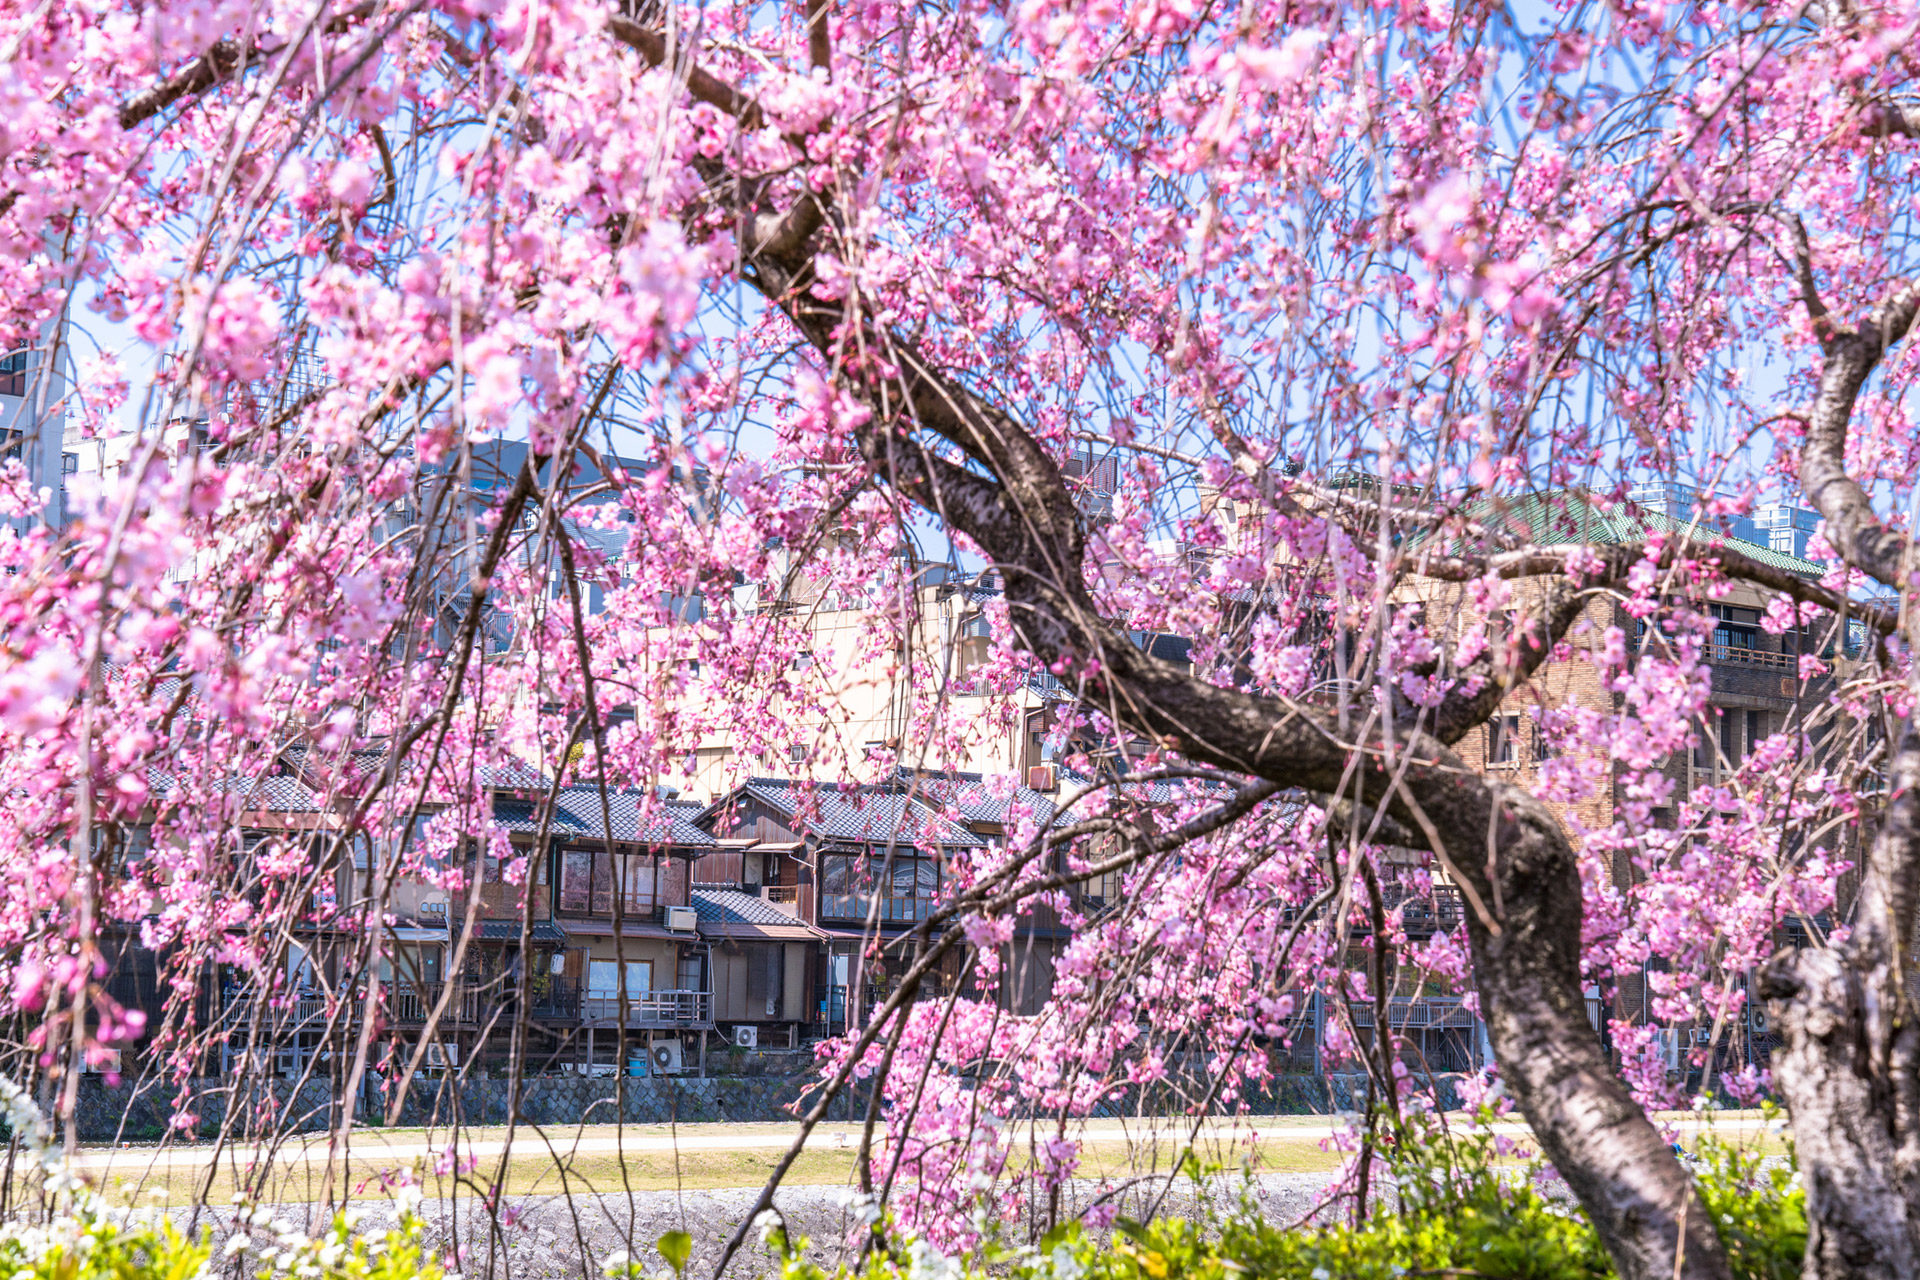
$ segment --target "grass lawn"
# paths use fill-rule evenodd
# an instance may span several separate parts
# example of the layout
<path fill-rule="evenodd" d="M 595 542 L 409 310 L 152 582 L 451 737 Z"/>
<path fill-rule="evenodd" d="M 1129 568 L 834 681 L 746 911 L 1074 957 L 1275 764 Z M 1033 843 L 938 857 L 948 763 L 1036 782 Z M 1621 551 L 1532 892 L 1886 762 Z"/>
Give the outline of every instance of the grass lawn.
<path fill-rule="evenodd" d="M 785 1153 L 772 1147 L 725 1150 L 607 1152 L 599 1150 L 569 1154 L 559 1142 L 555 1153 L 523 1131 L 517 1142 L 506 1181 L 510 1196 L 641 1192 L 759 1188 Z M 206 1166 L 147 1167 L 139 1150 L 118 1152 L 113 1165 L 90 1176 L 114 1198 L 132 1202 L 162 1189 L 170 1203 L 187 1203 L 200 1196 L 213 1205 L 226 1204 L 239 1186 L 232 1162 L 224 1159 L 209 1181 Z M 1083 1146 L 1078 1177 L 1095 1178 L 1169 1169 L 1177 1145 L 1104 1141 Z M 785 1183 L 797 1186 L 851 1186 L 854 1182 L 857 1136 L 849 1135 L 846 1147 L 809 1146 L 790 1168 Z M 1328 1171 L 1338 1166 L 1340 1155 L 1321 1150 L 1316 1137 L 1266 1139 L 1258 1145 L 1255 1169 L 1269 1173 Z M 312 1202 L 323 1198 L 324 1160 L 294 1161 L 276 1165 L 263 1198 L 278 1203 Z M 361 1148 L 351 1163 L 349 1182 L 360 1196 L 381 1198 L 380 1176 L 397 1165 Z M 1202 1159 L 1237 1168 L 1243 1149 L 1204 1139 L 1197 1147 Z M 408 1160 L 429 1196 L 453 1192 L 453 1178 L 435 1178 L 426 1159 Z M 483 1155 L 465 1190 L 489 1184 L 498 1166 L 498 1155 Z M 1017 1170 L 1028 1159 L 1021 1143 L 1009 1165 Z"/>

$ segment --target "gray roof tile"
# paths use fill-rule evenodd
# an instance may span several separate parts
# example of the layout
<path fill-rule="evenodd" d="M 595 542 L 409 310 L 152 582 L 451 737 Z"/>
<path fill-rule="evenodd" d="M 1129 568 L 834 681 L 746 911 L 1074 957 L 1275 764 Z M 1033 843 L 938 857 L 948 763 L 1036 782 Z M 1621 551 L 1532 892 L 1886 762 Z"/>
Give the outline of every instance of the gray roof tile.
<path fill-rule="evenodd" d="M 940 816 L 934 808 L 897 787 L 864 785 L 850 790 L 783 779 L 750 777 L 741 789 L 782 816 L 796 831 L 830 839 L 877 845 L 894 844 L 925 846 L 978 847 L 986 843 L 980 836 Z M 724 808 L 731 796 L 709 807 L 709 813 Z"/>

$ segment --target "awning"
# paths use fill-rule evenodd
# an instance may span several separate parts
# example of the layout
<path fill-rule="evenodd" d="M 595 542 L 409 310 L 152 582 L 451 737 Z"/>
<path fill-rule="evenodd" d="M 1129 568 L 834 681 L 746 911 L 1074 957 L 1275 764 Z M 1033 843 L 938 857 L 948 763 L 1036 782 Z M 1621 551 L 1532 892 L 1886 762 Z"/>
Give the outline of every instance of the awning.
<path fill-rule="evenodd" d="M 824 936 L 821 932 L 803 924 L 788 924 L 782 925 L 736 922 L 723 925 L 703 922 L 699 926 L 700 937 L 707 939 L 788 941 L 816 941 Z"/>
<path fill-rule="evenodd" d="M 809 925 L 790 912 L 775 906 L 754 894 L 727 888 L 695 888 L 692 892 L 692 905 L 697 916 L 700 935 L 704 938 L 745 939 L 787 941 L 811 941 L 825 936 L 823 932 Z"/>
<path fill-rule="evenodd" d="M 621 937 L 673 941 L 694 941 L 694 935 L 688 931 L 672 931 L 657 925 L 625 923 L 620 931 Z M 567 934 L 572 936 L 613 937 L 615 932 L 612 922 L 607 920 L 569 920 L 566 927 Z"/>
<path fill-rule="evenodd" d="M 388 931 L 395 940 L 405 942 L 446 942 L 448 935 L 447 928 L 443 925 L 431 927 L 412 925 L 394 925 Z"/>

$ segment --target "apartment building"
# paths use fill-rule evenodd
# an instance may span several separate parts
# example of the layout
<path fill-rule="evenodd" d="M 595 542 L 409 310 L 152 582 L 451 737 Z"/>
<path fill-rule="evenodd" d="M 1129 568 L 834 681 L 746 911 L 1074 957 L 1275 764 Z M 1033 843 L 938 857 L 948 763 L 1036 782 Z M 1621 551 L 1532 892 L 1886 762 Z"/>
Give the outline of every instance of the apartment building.
<path fill-rule="evenodd" d="M 1834 635 L 1831 616 L 1776 632 L 1760 625 L 1772 600 L 1768 591 L 1738 581 L 1710 607 L 1714 627 L 1703 651 L 1712 675 L 1707 707 L 1691 750 L 1673 753 L 1661 766 L 1678 804 L 1700 787 L 1724 782 L 1763 739 L 1793 730 L 1832 693 L 1832 676 L 1802 672 L 1802 656 L 1845 664 L 1850 637 Z M 1538 495 L 1478 514 L 1481 521 L 1519 531 L 1536 543 L 1636 544 L 1652 535 L 1703 531 L 1750 558 L 1807 579 L 1818 580 L 1825 570 L 1802 556 L 1816 521 L 1810 512 L 1781 502 L 1763 508 L 1754 520 L 1703 518 L 1701 494 L 1671 482 L 1634 492 L 1639 501 L 1607 502 L 1584 493 Z M 1461 744 L 1462 753 L 1491 773 L 1507 775 L 1523 785 L 1535 783 L 1553 750 L 1552 735 L 1541 730 L 1541 713 L 1574 706 L 1610 714 L 1624 711 L 1623 696 L 1607 688 L 1592 657 L 1611 627 L 1621 628 L 1636 654 L 1659 653 L 1668 638 L 1630 615 L 1611 599 L 1595 598 L 1568 638 L 1573 660 L 1549 663 L 1488 722 Z M 1698 1083 L 1706 1072 L 1692 1052 L 1711 1048 L 1717 1069 L 1750 1061 L 1765 1062 L 1773 1046 L 1763 1009 L 1755 1001 L 1739 1024 L 1726 1027 L 1717 1041 L 1707 1026 L 1657 1026 L 1672 1076 Z M 1614 1017 L 1636 1024 L 1660 1023 L 1651 1005 L 1661 965 L 1656 962 L 1638 972 L 1616 973 L 1611 994 L 1589 988 L 1589 1013 L 1598 1028 Z M 1618 769 L 1611 782 L 1568 813 L 1577 828 L 1610 826 L 1633 800 Z M 1627 853 L 1614 856 L 1614 883 L 1625 888 L 1637 875 Z M 1677 817 L 1672 803 L 1652 808 L 1650 826 L 1671 829 Z M 1798 921 L 1780 932 L 1783 944 L 1805 934 Z M 1428 591 L 1431 609 L 1448 593 Z"/>
<path fill-rule="evenodd" d="M 57 528 L 66 521 L 65 476 L 72 471 L 77 458 L 66 450 L 67 407 L 70 355 L 66 348 L 67 324 L 61 316 L 34 343 L 0 351 L 0 462 L 11 459 L 20 461 L 34 490 L 46 490 L 49 500 L 39 519 Z M 11 520 L 15 527 L 23 530 L 31 521 Z"/>

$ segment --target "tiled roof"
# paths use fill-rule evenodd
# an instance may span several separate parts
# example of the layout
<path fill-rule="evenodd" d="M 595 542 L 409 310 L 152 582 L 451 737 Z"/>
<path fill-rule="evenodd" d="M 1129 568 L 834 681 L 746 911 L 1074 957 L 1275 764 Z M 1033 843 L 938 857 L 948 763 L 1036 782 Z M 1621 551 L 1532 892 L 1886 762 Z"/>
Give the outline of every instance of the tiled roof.
<path fill-rule="evenodd" d="M 1677 534 L 1688 530 L 1692 522 L 1631 502 L 1615 502 L 1581 490 L 1567 490 L 1487 499 L 1464 512 L 1473 522 L 1540 546 L 1575 544 L 1609 545 L 1640 541 L 1654 533 Z M 1703 522 L 1691 531 L 1695 541 L 1707 547 L 1723 545 L 1760 563 L 1807 578 L 1818 578 L 1826 572 L 1823 565 L 1724 533 Z M 1425 535 L 1415 534 L 1408 537 L 1408 546 L 1417 546 Z"/>
<path fill-rule="evenodd" d="M 1010 785 L 1008 780 L 963 773 L 918 773 L 902 768 L 900 782 L 949 812 L 959 812 L 967 821 L 1007 824 L 1016 806 L 1030 811 L 1035 821 L 1060 827 L 1087 816 L 1089 803 L 1110 802 L 1116 788 L 1093 793 L 1071 811 L 1063 811 L 1058 807 L 1095 780 L 1063 769 L 1058 772 L 1058 787 L 1046 793 L 1024 785 Z M 1215 792 L 1222 800 L 1230 793 L 1225 786 L 1194 779 L 1166 779 L 1126 784 L 1117 790 L 1118 796 L 1133 803 L 1160 805 Z"/>
<path fill-rule="evenodd" d="M 318 813 L 323 807 L 319 796 L 296 777 L 280 774 L 258 778 L 236 778 L 212 782 L 213 789 L 238 795 L 250 810 L 279 813 Z M 149 768 L 146 775 L 150 789 L 157 795 L 165 796 L 173 791 L 177 784 L 174 775 L 159 769 Z"/>
<path fill-rule="evenodd" d="M 1030 812 L 1036 821 L 1058 825 L 1068 820 L 1057 815 L 1057 794 L 1042 792 L 1005 778 L 991 778 L 969 773 L 916 773 L 904 767 L 899 772 L 901 785 L 948 813 L 957 813 L 966 821 L 1006 825 L 1017 808 Z"/>
<path fill-rule="evenodd" d="M 784 779 L 749 778 L 742 789 L 788 819 L 795 830 L 833 839 L 869 844 L 897 844 L 978 847 L 987 843 L 974 833 L 941 817 L 934 808 L 896 787 L 862 786 L 847 792 L 830 785 L 812 785 Z"/>
<path fill-rule="evenodd" d="M 642 812 L 648 793 L 640 789 L 607 790 L 604 814 L 598 787 L 578 785 L 561 788 L 555 799 L 555 808 L 547 829 L 551 835 L 581 842 L 610 839 L 618 843 L 667 845 L 714 846 L 713 836 L 690 823 L 688 814 L 678 806 L 656 800 Z M 535 834 L 540 830 L 539 803 L 527 800 L 496 797 L 493 807 L 493 819 L 512 833 Z M 602 818 L 611 818 L 610 827 Z"/>
<path fill-rule="evenodd" d="M 730 888 L 695 888 L 691 892 L 692 905 L 702 932 L 724 936 L 783 936 L 789 931 L 799 931 L 811 936 L 817 932 L 793 915 L 775 907 L 756 895 Z"/>
<path fill-rule="evenodd" d="M 519 941 L 522 923 L 517 920 L 480 920 L 475 922 L 473 938 L 478 941 Z M 565 944 L 568 939 L 566 932 L 552 920 L 536 920 L 531 922 L 528 936 L 532 942 Z M 449 921 L 449 930 L 456 934 L 465 925 L 463 920 Z"/>

